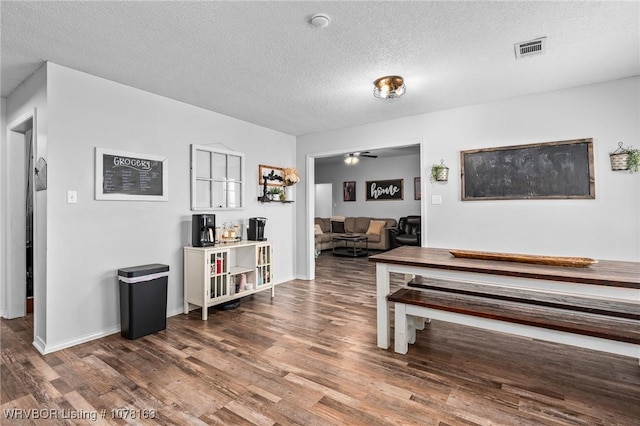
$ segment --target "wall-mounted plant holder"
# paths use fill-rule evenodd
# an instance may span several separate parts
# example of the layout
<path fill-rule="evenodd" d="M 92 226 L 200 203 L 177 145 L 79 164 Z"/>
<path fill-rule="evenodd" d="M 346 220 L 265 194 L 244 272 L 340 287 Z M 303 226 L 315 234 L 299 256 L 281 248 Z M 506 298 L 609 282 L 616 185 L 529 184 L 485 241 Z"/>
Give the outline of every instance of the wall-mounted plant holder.
<path fill-rule="evenodd" d="M 622 142 L 618 142 L 618 148 L 614 152 L 610 153 L 611 170 L 614 171 L 628 170 L 631 172 L 638 172 L 640 168 L 640 150 L 636 149 L 632 147 L 624 148 Z"/>
<path fill-rule="evenodd" d="M 431 169 L 430 178 L 431 182 L 447 182 L 449 174 L 449 169 L 444 163 L 442 159 L 440 164 L 434 164 Z"/>

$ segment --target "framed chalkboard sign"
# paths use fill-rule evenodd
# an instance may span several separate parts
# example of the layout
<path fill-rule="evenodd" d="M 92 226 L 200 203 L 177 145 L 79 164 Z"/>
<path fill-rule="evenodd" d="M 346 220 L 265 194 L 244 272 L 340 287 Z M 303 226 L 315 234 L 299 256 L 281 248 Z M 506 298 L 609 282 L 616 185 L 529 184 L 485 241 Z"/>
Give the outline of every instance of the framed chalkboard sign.
<path fill-rule="evenodd" d="M 535 199 L 595 199 L 595 184 L 593 160 L 593 142 L 591 138 L 563 141 L 461 151 L 462 200 Z"/>
<path fill-rule="evenodd" d="M 96 148 L 95 200 L 131 200 L 154 201 L 168 201 L 168 158 L 160 156 Z"/>

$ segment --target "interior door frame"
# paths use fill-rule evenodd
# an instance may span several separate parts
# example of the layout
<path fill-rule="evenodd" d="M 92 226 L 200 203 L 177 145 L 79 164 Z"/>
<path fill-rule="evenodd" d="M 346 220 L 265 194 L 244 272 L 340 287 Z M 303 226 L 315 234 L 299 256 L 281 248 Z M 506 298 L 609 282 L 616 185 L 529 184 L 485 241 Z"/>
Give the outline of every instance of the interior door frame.
<path fill-rule="evenodd" d="M 24 317 L 26 313 L 26 238 L 20 239 L 21 234 L 26 237 L 26 229 L 17 229 L 11 222 L 11 218 L 16 212 L 24 217 L 26 226 L 26 192 L 20 203 L 9 202 L 10 191 L 16 180 L 13 176 L 10 163 L 15 149 L 25 150 L 24 159 L 27 160 L 26 133 L 31 129 L 31 155 L 36 157 L 37 138 L 36 109 L 11 122 L 7 128 L 7 160 L 5 173 L 7 197 L 5 251 L 6 249 L 6 272 L 4 277 L 6 293 L 5 318 L 12 318 Z M 38 230 L 36 224 L 37 210 L 36 193 L 34 189 L 31 193 L 34 219 L 33 226 L 33 275 L 34 325 L 37 308 L 37 293 L 36 276 L 38 276 L 36 243 L 38 236 Z M 22 165 L 16 166 L 21 174 L 26 172 L 31 174 L 32 183 L 34 180 L 34 169 L 28 167 L 28 160 Z M 15 146 L 18 142 L 15 138 L 20 138 L 22 143 L 20 149 Z M 27 177 L 24 173 L 25 184 Z M 19 259 L 15 256 L 25 257 Z"/>

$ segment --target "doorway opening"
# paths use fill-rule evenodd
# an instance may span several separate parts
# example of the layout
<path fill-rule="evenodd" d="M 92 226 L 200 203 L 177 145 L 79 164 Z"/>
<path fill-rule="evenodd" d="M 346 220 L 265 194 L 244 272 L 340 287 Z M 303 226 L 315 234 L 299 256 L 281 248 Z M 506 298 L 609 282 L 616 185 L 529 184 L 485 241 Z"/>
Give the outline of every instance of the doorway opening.
<path fill-rule="evenodd" d="M 312 280 L 315 278 L 315 257 L 316 251 L 315 247 L 314 220 L 316 209 L 316 171 L 321 163 L 332 162 L 339 162 L 344 163 L 344 157 L 350 153 L 354 152 L 354 148 L 347 149 L 343 148 L 335 151 L 307 154 L 306 159 L 306 164 L 308 180 L 306 188 L 307 193 L 306 218 L 306 223 L 310 224 L 305 231 L 307 238 L 305 257 L 307 279 Z M 366 149 L 355 149 L 355 151 L 364 151 L 375 154 L 379 157 L 399 155 L 415 155 L 419 157 L 420 193 L 424 193 L 424 187 L 426 187 L 425 176 L 421 176 L 426 168 L 423 155 L 424 150 L 422 138 L 402 141 L 395 143 L 389 143 L 382 146 L 367 146 Z M 424 201 L 420 201 L 420 213 L 423 218 L 422 223 L 422 235 L 425 235 L 424 241 L 426 241 L 426 213 Z"/>
<path fill-rule="evenodd" d="M 28 130 L 25 134 L 26 152 L 26 189 L 25 194 L 26 198 L 25 205 L 25 211 L 26 215 L 25 219 L 26 263 L 25 280 L 26 278 L 26 315 L 33 312 L 34 293 L 33 276 L 34 263 L 33 262 L 33 212 L 34 184 L 33 173 L 30 172 L 34 169 L 33 150 L 33 145 L 32 130 Z"/>
<path fill-rule="evenodd" d="M 35 245 L 34 220 L 35 215 L 34 158 L 35 149 L 34 126 L 34 116 L 30 115 L 14 123 L 9 129 L 7 144 L 7 239 L 6 243 L 7 257 L 7 284 L 6 292 L 7 298 L 6 315 L 8 319 L 22 317 L 34 311 L 35 299 L 35 281 L 36 271 L 34 251 Z"/>

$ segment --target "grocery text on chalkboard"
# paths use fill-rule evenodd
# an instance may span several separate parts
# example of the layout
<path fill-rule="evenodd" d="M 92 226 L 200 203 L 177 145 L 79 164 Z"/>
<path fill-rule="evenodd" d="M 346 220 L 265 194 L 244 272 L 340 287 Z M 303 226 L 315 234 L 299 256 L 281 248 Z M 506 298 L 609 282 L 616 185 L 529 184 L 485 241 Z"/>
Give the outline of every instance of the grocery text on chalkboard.
<path fill-rule="evenodd" d="M 166 188 L 167 172 L 166 167 L 167 159 L 153 155 L 133 153 L 96 148 L 96 200 L 127 200 L 166 201 L 167 197 Z"/>

